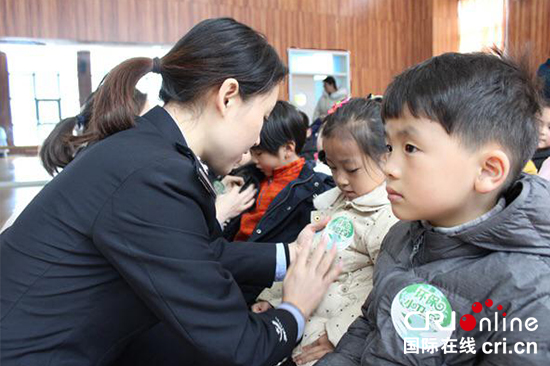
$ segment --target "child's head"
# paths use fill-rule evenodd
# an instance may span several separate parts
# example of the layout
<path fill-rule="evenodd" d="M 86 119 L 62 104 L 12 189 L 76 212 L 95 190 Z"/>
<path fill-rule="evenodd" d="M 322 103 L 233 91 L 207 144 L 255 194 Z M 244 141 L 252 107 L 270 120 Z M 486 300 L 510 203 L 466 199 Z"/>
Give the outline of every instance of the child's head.
<path fill-rule="evenodd" d="M 407 70 L 395 78 L 386 91 L 382 111 L 390 151 L 384 168 L 387 176 L 389 198 L 392 202 L 392 209 L 398 218 L 408 220 L 426 220 L 437 226 L 455 226 L 478 217 L 493 207 L 500 193 L 517 179 L 526 163 L 533 155 L 538 139 L 538 123 L 537 116 L 540 110 L 537 89 L 525 67 L 518 65 L 501 55 L 477 53 L 469 54 L 448 53 L 430 59 Z"/>
<path fill-rule="evenodd" d="M 550 100 L 545 100 L 542 106 L 540 132 L 538 149 L 542 149 L 550 147 Z"/>
<path fill-rule="evenodd" d="M 272 176 L 275 169 L 280 168 L 298 159 L 298 156 L 305 142 L 307 129 L 302 116 L 296 108 L 289 103 L 284 101 L 278 101 L 263 126 L 260 135 L 260 144 L 255 146 L 251 150 L 252 158 L 258 168 L 268 177 Z"/>
<path fill-rule="evenodd" d="M 384 176 L 378 164 L 382 156 L 386 151 L 384 128 L 380 115 L 380 102 L 361 98 L 354 98 L 326 117 L 322 132 L 322 144 L 326 163 L 332 171 L 333 177 L 340 190 L 345 194 L 348 199 L 353 199 L 366 194 L 370 192 L 384 181 Z"/>

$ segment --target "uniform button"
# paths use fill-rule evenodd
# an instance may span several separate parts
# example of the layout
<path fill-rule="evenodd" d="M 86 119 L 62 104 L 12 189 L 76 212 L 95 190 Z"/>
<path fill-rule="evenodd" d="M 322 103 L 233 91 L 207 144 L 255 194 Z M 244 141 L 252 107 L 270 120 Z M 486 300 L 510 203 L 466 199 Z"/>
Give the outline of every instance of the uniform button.
<path fill-rule="evenodd" d="M 348 288 L 345 286 L 344 285 L 341 289 L 341 290 L 343 293 L 347 293 L 348 292 Z"/>
<path fill-rule="evenodd" d="M 319 187 L 319 182 L 315 182 L 314 185 L 315 187 Z"/>
<path fill-rule="evenodd" d="M 262 230 L 261 229 L 257 229 L 256 232 L 257 234 L 261 234 L 262 232 Z"/>
<path fill-rule="evenodd" d="M 290 206 L 289 206 L 287 207 L 287 211 L 289 211 L 293 208 Z"/>

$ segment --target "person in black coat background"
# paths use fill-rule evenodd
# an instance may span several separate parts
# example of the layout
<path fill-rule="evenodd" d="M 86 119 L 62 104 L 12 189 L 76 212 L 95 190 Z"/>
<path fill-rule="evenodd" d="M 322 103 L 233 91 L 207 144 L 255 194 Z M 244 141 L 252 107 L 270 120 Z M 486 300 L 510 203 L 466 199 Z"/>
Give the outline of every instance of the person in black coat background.
<path fill-rule="evenodd" d="M 231 19 L 213 19 L 200 22 L 161 59 L 137 58 L 127 60 L 111 71 L 97 91 L 87 132 L 69 142 L 85 147 L 68 166 L 44 188 L 0 238 L 1 258 L 1 360 L 3 365 L 110 365 L 128 344 L 161 321 L 176 336 L 192 358 L 209 365 L 264 365 L 276 363 L 289 354 L 301 335 L 304 323 L 339 272 L 340 266 L 331 266 L 336 252 L 316 251 L 309 262 L 307 258 L 315 227 L 307 226 L 293 245 L 229 243 L 220 237 L 221 231 L 215 215 L 215 195 L 203 167 L 203 160 L 218 174 L 225 174 L 258 139 L 263 120 L 277 100 L 279 82 L 286 76 L 286 69 L 272 47 L 254 30 Z M 263 314 L 249 312 L 237 283 L 267 286 L 285 275 L 285 305 Z M 160 95 L 165 104 L 136 119 L 131 103 L 135 85 L 142 76 L 151 71 L 161 74 L 163 81 Z M 173 360 L 184 365 L 186 360 Z"/>

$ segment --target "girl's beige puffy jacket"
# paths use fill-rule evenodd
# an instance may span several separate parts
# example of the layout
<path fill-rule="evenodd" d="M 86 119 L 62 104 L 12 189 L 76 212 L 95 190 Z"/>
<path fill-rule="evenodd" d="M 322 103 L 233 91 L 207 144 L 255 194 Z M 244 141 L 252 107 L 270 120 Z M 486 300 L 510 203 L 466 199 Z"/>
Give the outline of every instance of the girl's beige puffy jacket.
<path fill-rule="evenodd" d="M 352 240 L 347 248 L 339 250 L 338 258 L 342 259 L 344 264 L 342 273 L 339 277 L 330 287 L 323 300 L 306 324 L 302 342 L 294 349 L 294 354 L 301 354 L 301 348 L 316 341 L 324 332 L 335 347 L 349 326 L 361 313 L 361 307 L 372 289 L 373 275 L 373 268 L 380 249 L 380 245 L 387 232 L 398 220 L 392 213 L 390 203 L 387 197 L 386 186 L 382 184 L 371 192 L 348 202 L 338 187 L 334 188 L 317 197 L 314 201 L 314 205 L 317 210 L 312 213 L 312 218 L 327 215 L 331 218 L 331 222 L 340 217 L 350 219 L 353 226 Z M 282 283 L 277 283 L 272 288 L 264 290 L 257 299 L 270 302 L 275 307 L 282 301 Z M 315 246 L 320 241 L 316 239 Z"/>

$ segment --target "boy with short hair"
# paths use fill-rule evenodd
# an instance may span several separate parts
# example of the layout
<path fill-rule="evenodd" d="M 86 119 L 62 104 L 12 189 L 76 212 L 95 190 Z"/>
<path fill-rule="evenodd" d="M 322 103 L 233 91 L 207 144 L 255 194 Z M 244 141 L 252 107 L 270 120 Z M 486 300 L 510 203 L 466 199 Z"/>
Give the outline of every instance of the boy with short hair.
<path fill-rule="evenodd" d="M 521 171 L 537 147 L 540 109 L 537 91 L 527 71 L 502 55 L 448 53 L 428 60 L 405 71 L 392 82 L 386 91 L 382 114 L 386 124 L 389 153 L 385 167 L 388 194 L 394 214 L 403 221 L 393 227 L 384 240 L 375 270 L 374 288 L 363 307 L 363 316 L 353 323 L 332 354 L 325 356 L 317 365 L 341 366 L 346 365 L 547 365 L 550 356 L 550 184 L 537 176 L 522 175 Z"/>

